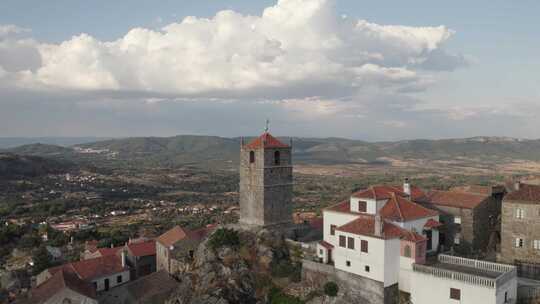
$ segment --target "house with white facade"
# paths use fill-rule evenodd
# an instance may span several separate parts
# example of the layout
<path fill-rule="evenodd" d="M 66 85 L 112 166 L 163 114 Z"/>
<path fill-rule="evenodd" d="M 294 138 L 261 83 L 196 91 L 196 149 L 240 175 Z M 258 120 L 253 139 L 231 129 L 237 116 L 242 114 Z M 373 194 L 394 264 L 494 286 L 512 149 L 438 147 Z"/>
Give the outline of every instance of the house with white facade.
<path fill-rule="evenodd" d="M 320 263 L 332 266 L 334 270 L 330 271 L 314 265 L 308 265 L 318 271 L 322 270 L 329 274 L 335 274 L 336 278 L 344 278 L 361 281 L 364 286 L 370 286 L 369 293 L 361 294 L 370 303 L 395 303 L 400 292 L 405 293 L 414 298 L 413 293 L 417 291 L 421 285 L 412 286 L 415 280 L 420 280 L 418 270 L 423 265 L 427 265 L 427 255 L 435 258 L 438 250 L 440 224 L 438 211 L 427 208 L 410 200 L 422 195 L 421 191 L 406 182 L 403 187 L 383 186 L 374 186 L 355 193 L 347 200 L 323 210 L 323 240 L 317 244 L 317 257 Z M 496 293 L 507 292 L 507 298 L 515 298 L 515 286 L 497 288 Z M 505 277 L 505 282 L 515 280 L 515 271 L 508 271 L 500 265 L 508 273 Z M 437 301 L 428 301 L 421 295 L 417 295 L 415 303 L 440 303 Z M 466 268 L 460 271 L 460 267 L 454 267 L 456 277 L 467 276 Z M 453 280 L 445 282 L 453 286 Z M 430 286 L 427 281 L 423 287 Z"/>
<path fill-rule="evenodd" d="M 73 262 L 50 268 L 40 273 L 36 278 L 36 286 L 40 286 L 52 278 L 57 272 L 62 271 L 74 275 L 80 280 L 92 285 L 95 292 L 107 291 L 112 288 L 130 281 L 130 271 L 126 263 L 126 254 L 122 253 L 120 256 L 112 255 Z"/>
<path fill-rule="evenodd" d="M 437 259 L 423 264 L 414 264 L 411 282 L 411 303 L 432 303 L 451 304 L 456 303 L 467 304 L 486 303 L 507 304 L 516 303 L 517 295 L 517 272 L 515 266 L 444 255 L 439 255 Z"/>

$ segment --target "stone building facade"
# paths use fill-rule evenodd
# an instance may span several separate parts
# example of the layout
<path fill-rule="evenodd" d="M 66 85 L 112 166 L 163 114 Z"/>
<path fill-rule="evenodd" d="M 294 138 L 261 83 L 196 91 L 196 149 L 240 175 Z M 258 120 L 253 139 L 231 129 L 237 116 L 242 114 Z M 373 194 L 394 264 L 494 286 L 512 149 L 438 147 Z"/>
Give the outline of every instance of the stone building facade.
<path fill-rule="evenodd" d="M 445 251 L 453 247 L 457 252 L 465 254 L 481 251 L 483 252 L 495 250 L 496 242 L 493 243 L 492 238 L 500 231 L 499 220 L 504 189 L 501 187 L 484 187 L 485 191 L 460 189 L 452 189 L 448 191 L 430 191 L 425 197 L 420 200 L 422 204 L 440 212 L 440 220 L 444 225 L 444 230 L 441 231 L 439 239 L 441 250 Z"/>
<path fill-rule="evenodd" d="M 292 220 L 293 178 L 292 156 L 291 147 L 281 142 L 266 132 L 248 144 L 242 144 L 240 154 L 240 223 L 249 226 L 261 226 L 266 227 L 291 224 Z"/>
<path fill-rule="evenodd" d="M 506 263 L 527 264 L 531 265 L 538 264 L 535 268 L 539 268 L 540 262 L 540 186 L 524 185 L 520 185 L 518 189 L 508 194 L 505 198 L 502 205 L 501 252 L 500 250 L 499 260 Z M 540 278 L 540 274 L 536 277 Z"/>

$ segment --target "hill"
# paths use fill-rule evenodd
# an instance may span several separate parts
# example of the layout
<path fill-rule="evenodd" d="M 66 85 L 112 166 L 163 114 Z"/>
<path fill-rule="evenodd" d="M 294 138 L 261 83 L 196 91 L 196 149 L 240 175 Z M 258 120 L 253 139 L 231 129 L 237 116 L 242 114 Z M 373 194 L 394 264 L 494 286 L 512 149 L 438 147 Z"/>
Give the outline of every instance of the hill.
<path fill-rule="evenodd" d="M 97 137 L 0 137 L 0 149 L 6 149 L 16 147 L 23 145 L 29 145 L 38 143 L 51 145 L 64 146 L 70 146 L 79 144 L 84 143 L 94 142 L 108 139 L 109 138 Z"/>
<path fill-rule="evenodd" d="M 24 156 L 6 153 L 0 153 L 0 179 L 9 179 L 27 177 L 34 177 L 49 174 L 58 174 L 66 172 L 74 167 L 73 164 L 35 156 Z"/>
<path fill-rule="evenodd" d="M 299 164 L 383 164 L 392 159 L 403 160 L 453 160 L 489 163 L 512 160 L 540 161 L 540 140 L 526 140 L 496 137 L 473 137 L 475 138 L 434 140 L 411 140 L 392 142 L 369 142 L 339 138 L 293 138 L 294 161 Z M 228 138 L 209 136 L 180 135 L 172 137 L 143 137 L 107 140 L 67 147 L 38 144 L 22 146 L 4 151 L 17 154 L 50 157 L 56 159 L 75 161 L 113 162 L 141 166 L 179 166 L 190 165 L 208 168 L 232 168 L 237 166 L 240 138 Z M 289 142 L 290 138 L 283 136 L 282 141 Z M 246 143 L 251 138 L 245 138 Z"/>

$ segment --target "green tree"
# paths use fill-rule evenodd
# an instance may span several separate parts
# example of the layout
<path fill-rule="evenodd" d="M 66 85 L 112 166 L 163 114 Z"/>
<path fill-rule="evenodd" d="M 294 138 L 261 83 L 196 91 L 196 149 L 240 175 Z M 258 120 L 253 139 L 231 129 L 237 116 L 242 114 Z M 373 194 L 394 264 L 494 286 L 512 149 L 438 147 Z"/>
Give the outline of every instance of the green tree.
<path fill-rule="evenodd" d="M 329 296 L 332 297 L 336 297 L 339 290 L 339 289 L 338 285 L 334 282 L 330 281 L 331 282 L 327 282 L 324 286 L 324 293 Z"/>
<path fill-rule="evenodd" d="M 36 250 L 35 250 L 32 256 L 33 264 L 34 262 L 33 269 L 33 274 L 36 275 L 43 271 L 44 270 L 52 266 L 52 258 L 48 252 L 45 246 L 41 246 Z"/>

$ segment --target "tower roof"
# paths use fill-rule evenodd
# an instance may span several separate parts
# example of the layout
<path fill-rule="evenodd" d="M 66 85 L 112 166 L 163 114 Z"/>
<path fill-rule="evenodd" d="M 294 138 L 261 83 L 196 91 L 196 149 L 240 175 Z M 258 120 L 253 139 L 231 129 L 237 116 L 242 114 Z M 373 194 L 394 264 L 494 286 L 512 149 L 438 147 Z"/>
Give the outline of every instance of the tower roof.
<path fill-rule="evenodd" d="M 267 132 L 266 132 L 246 145 L 245 147 L 250 149 L 269 148 L 288 148 L 289 146 L 283 143 L 269 133 Z"/>

